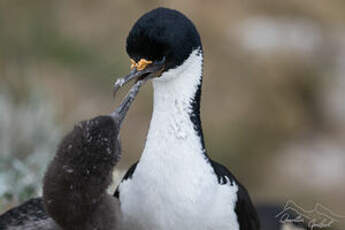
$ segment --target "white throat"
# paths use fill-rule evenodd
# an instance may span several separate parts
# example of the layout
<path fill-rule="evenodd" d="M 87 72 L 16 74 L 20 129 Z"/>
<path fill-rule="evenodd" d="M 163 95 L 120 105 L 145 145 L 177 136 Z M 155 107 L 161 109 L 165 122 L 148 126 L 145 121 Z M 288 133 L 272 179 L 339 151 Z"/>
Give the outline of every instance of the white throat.
<path fill-rule="evenodd" d="M 148 154 L 154 153 L 155 157 L 166 157 L 167 154 L 179 154 L 184 157 L 184 151 L 186 154 L 195 153 L 202 153 L 203 150 L 200 137 L 195 129 L 190 117 L 192 110 L 192 102 L 201 82 L 202 74 L 202 55 L 199 49 L 193 51 L 187 60 L 180 66 L 166 72 L 159 78 L 153 80 L 154 95 L 152 119 L 147 137 L 145 148 L 141 160 L 145 160 Z M 161 153 L 161 156 L 157 156 L 157 153 Z"/>
<path fill-rule="evenodd" d="M 182 65 L 165 73 L 153 82 L 154 90 L 154 105 L 152 118 L 144 150 L 131 179 L 123 181 L 120 186 L 120 199 L 125 225 L 131 226 L 127 229 L 140 229 L 149 230 L 153 229 L 168 230 L 179 229 L 183 230 L 194 229 L 205 230 L 230 229 L 239 230 L 234 211 L 237 190 L 237 186 L 223 186 L 219 185 L 216 175 L 205 154 L 199 133 L 195 129 L 191 117 L 193 100 L 200 84 L 202 73 L 202 54 L 196 49 Z"/>

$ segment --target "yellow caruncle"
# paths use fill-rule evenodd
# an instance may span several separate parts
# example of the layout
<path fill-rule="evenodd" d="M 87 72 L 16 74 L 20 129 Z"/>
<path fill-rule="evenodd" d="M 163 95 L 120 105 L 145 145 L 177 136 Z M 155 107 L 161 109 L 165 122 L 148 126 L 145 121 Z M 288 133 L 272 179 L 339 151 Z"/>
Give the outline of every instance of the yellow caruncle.
<path fill-rule="evenodd" d="M 152 63 L 152 61 L 147 60 L 143 58 L 141 59 L 137 62 L 136 62 L 132 59 L 130 59 L 131 63 L 131 67 L 130 67 L 131 69 L 135 68 L 139 71 L 144 70 L 147 66 L 148 65 Z"/>

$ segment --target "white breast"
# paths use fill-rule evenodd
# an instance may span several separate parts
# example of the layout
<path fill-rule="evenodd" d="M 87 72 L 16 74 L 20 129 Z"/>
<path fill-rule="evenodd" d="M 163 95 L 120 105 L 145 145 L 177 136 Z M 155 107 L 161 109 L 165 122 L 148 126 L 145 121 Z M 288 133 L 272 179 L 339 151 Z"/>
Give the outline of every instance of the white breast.
<path fill-rule="evenodd" d="M 230 182 L 223 185 L 219 184 L 213 169 L 204 155 L 200 139 L 189 117 L 191 110 L 191 101 L 200 83 L 202 71 L 202 55 L 196 49 L 184 64 L 177 68 L 164 73 L 162 77 L 154 80 L 154 109 L 145 147 L 141 158 L 131 179 L 122 182 L 119 188 L 121 205 L 125 223 L 129 229 L 143 229 L 147 230 L 158 229 L 170 230 L 175 229 L 182 230 L 201 229 L 227 229 L 236 230 L 240 228 L 234 211 L 237 197 L 236 195 L 238 188 L 235 184 L 231 186 Z"/>

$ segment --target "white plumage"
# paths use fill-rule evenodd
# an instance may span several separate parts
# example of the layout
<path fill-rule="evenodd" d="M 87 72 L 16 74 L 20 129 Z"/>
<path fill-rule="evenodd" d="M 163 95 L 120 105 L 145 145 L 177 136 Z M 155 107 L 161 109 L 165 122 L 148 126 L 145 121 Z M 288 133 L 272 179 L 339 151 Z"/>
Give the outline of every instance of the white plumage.
<path fill-rule="evenodd" d="M 128 229 L 143 229 L 147 230 L 158 229 L 170 230 L 174 229 L 185 230 L 197 229 L 214 230 L 225 229 L 238 230 L 239 226 L 235 212 L 238 186 L 234 183 L 219 184 L 215 173 L 204 153 L 200 137 L 197 133 L 190 118 L 192 100 L 200 83 L 202 74 L 202 55 L 200 50 L 194 50 L 188 59 L 180 66 L 163 73 L 161 77 L 153 80 L 154 94 L 154 102 L 153 113 L 145 147 L 141 158 L 132 177 L 122 182 L 119 186 L 121 206 L 124 217 L 125 225 L 130 225 Z"/>

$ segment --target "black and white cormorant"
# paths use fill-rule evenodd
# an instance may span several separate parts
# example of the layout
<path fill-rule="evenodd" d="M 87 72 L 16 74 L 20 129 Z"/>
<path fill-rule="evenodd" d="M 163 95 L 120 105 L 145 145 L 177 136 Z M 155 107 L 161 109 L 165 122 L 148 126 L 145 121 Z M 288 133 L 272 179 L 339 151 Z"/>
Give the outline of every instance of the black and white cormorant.
<path fill-rule="evenodd" d="M 203 49 L 199 34 L 192 22 L 185 16 L 178 11 L 165 8 L 157 8 L 143 15 L 134 25 L 127 38 L 126 50 L 132 61 L 132 72 L 124 78 L 117 81 L 115 85 L 116 90 L 127 82 L 134 78 L 144 79 L 148 76 L 156 76 L 152 79 L 154 91 L 153 113 L 144 149 L 140 160 L 130 168 L 119 185 L 115 195 L 120 201 L 125 225 L 130 229 L 137 229 L 188 230 L 193 229 L 204 230 L 259 230 L 259 223 L 257 215 L 247 191 L 231 173 L 222 165 L 210 159 L 205 148 L 200 118 L 200 103 L 203 69 Z"/>
<path fill-rule="evenodd" d="M 259 221 L 247 191 L 225 167 L 209 158 L 205 148 L 200 118 L 200 104 L 202 77 L 203 51 L 199 35 L 192 22 L 182 14 L 177 11 L 164 8 L 158 8 L 142 16 L 134 25 L 127 39 L 127 51 L 132 60 L 133 69 L 130 74 L 115 85 L 117 89 L 133 78 L 139 79 L 138 85 L 153 77 L 154 95 L 154 106 L 152 118 L 144 150 L 140 160 L 129 169 L 115 193 L 121 204 L 122 223 L 127 229 L 168 230 L 201 229 L 216 230 L 226 229 L 237 230 L 259 230 Z M 43 210 L 42 200 L 30 201 L 16 209 L 11 210 L 0 217 L 0 224 L 14 223 L 19 227 L 10 229 L 29 229 L 20 227 L 29 220 L 33 220 L 37 224 L 42 220 L 55 220 L 64 229 L 103 229 L 110 229 L 117 220 L 115 216 L 116 208 L 109 204 L 118 202 L 106 195 L 105 190 L 110 180 L 110 172 L 117 159 L 109 155 L 117 153 L 112 145 L 108 156 L 109 143 L 117 143 L 115 134 L 108 144 L 100 136 L 108 133 L 96 127 L 103 123 L 95 121 L 87 122 L 76 128 L 61 144 L 56 157 L 50 166 L 46 175 L 43 200 L 49 215 Z M 92 138 L 96 144 L 88 145 L 87 128 L 93 127 Z M 104 129 L 116 127 L 110 123 L 111 119 L 105 119 L 107 125 L 101 125 Z M 88 154 L 89 149 L 96 153 L 100 151 L 100 155 Z M 31 229 L 54 229 L 49 226 Z M 76 146 L 68 141 L 75 138 Z M 112 117 L 117 119 L 117 111 Z M 85 180 L 88 174 L 90 180 Z M 93 162 L 92 157 L 98 159 Z"/>

